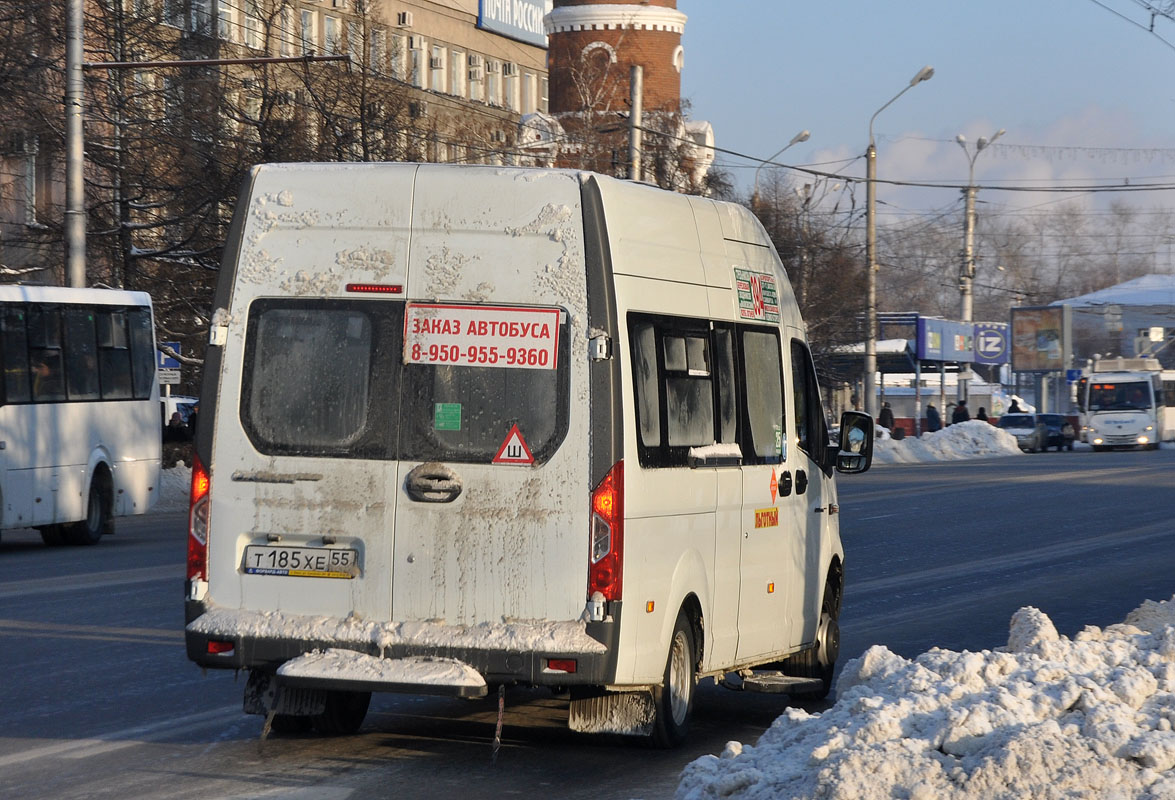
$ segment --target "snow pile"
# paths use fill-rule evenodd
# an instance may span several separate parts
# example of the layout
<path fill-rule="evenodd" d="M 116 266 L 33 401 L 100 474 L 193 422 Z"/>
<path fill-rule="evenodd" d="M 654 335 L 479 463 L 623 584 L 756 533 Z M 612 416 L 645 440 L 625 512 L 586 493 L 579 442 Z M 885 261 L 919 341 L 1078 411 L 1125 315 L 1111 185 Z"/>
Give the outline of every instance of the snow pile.
<path fill-rule="evenodd" d="M 919 438 L 910 437 L 899 440 L 883 437 L 875 438 L 873 463 L 909 463 L 957 460 L 1022 454 L 1015 437 L 985 421 L 972 420 L 951 425 L 937 432 L 925 433 Z"/>
<path fill-rule="evenodd" d="M 720 757 L 706 756 L 686 766 L 676 793 L 677 800 L 811 798 L 855 800 L 962 800 L 1082 798 L 1175 798 L 1175 598 L 1159 604 L 1148 600 L 1121 623 L 1102 630 L 1088 626 L 1071 640 L 1058 634 L 1050 619 L 1035 608 L 1023 608 L 1013 616 L 1007 648 L 975 653 L 932 649 L 910 662 L 877 645 L 844 666 L 835 705 L 820 715 L 789 708 L 753 747 L 730 741 Z"/>
<path fill-rule="evenodd" d="M 471 666 L 453 658 L 411 657 L 395 659 L 381 658 L 350 650 L 326 649 L 305 654 L 287 661 L 278 668 L 277 675 L 288 677 L 332 678 L 342 680 L 375 682 L 373 683 L 477 687 L 486 687 L 486 682 L 479 672 Z"/>

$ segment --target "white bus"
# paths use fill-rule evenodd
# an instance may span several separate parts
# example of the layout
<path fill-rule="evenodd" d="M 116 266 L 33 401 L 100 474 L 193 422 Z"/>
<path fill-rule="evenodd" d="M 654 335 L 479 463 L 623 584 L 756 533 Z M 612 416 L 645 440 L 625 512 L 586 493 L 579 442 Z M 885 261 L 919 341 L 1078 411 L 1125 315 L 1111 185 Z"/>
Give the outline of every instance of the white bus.
<path fill-rule="evenodd" d="M 93 544 L 113 529 L 113 517 L 145 513 L 158 497 L 161 454 L 158 390 L 152 309 L 149 296 L 143 292 L 2 284 L 0 288 L 0 357 L 3 363 L 3 402 L 0 406 L 0 529 L 36 527 L 46 544 Z"/>
<path fill-rule="evenodd" d="M 1175 440 L 1175 373 L 1156 369 L 1125 369 L 1095 372 L 1078 382 L 1078 405 L 1082 415 L 1082 438 L 1098 450 L 1120 447 L 1141 447 L 1145 449 L 1158 449 L 1160 442 Z"/>

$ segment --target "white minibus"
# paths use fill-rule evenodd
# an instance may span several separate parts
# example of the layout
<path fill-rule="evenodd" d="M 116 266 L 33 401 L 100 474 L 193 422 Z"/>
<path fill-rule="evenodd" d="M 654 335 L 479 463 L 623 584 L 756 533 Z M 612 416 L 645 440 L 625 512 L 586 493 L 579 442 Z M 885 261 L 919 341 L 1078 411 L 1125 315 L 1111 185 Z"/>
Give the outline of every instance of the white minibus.
<path fill-rule="evenodd" d="M 193 467 L 186 604 L 188 656 L 202 667 L 248 670 L 244 710 L 268 717 L 262 730 L 348 732 L 360 727 L 373 690 L 481 697 L 492 687 L 526 685 L 568 690 L 570 726 L 577 731 L 631 734 L 672 746 L 687 734 L 697 680 L 708 675 L 745 690 L 827 694 L 837 656 L 844 570 L 834 473 L 867 470 L 872 454 L 872 419 L 851 412 L 841 419 L 842 447 L 831 446 L 803 321 L 779 259 L 759 222 L 743 207 L 583 172 L 427 164 L 285 164 L 254 167 L 240 196 L 215 296 Z"/>
<path fill-rule="evenodd" d="M 47 544 L 93 544 L 113 529 L 113 517 L 146 513 L 158 497 L 161 451 L 152 308 L 148 294 L 139 292 L 10 284 L 0 286 L 0 356 L 3 362 L 3 403 L 0 407 L 0 528 L 36 527 Z"/>

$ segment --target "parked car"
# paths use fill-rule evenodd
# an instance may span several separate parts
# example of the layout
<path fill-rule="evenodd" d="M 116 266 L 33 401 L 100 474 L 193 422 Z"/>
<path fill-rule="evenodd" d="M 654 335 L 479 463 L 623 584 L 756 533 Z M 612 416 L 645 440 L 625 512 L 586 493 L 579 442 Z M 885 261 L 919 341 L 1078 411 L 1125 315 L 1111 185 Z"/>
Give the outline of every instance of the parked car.
<path fill-rule="evenodd" d="M 1050 413 L 1036 415 L 1038 420 L 1043 422 L 1047 429 L 1045 448 L 1056 447 L 1058 452 L 1064 449 L 1073 450 L 1076 436 L 1076 430 L 1067 417 L 1061 414 Z"/>
<path fill-rule="evenodd" d="M 1037 417 L 1041 415 L 1019 413 L 1017 414 L 1006 414 L 1000 417 L 997 427 L 1005 430 L 1014 436 L 1021 450 L 1028 452 L 1039 452 L 1045 449 L 1048 438 L 1048 431 L 1046 423 Z"/>

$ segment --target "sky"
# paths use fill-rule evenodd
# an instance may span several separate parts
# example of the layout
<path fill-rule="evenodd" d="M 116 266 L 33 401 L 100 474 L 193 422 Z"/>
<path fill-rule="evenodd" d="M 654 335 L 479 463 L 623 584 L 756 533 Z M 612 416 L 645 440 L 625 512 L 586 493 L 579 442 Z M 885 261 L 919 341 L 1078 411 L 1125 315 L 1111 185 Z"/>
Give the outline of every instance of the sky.
<path fill-rule="evenodd" d="M 863 177 L 870 118 L 926 65 L 934 67 L 934 77 L 910 89 L 876 118 L 877 179 L 953 183 L 954 189 L 878 186 L 878 217 L 958 208 L 969 165 L 954 137 L 962 132 L 970 144 L 1003 128 L 1007 133 L 980 154 L 975 163 L 976 185 L 1082 185 L 1098 181 L 1141 183 L 1162 176 L 1175 183 L 1175 178 L 1175 31 L 1175 23 L 1160 17 L 1149 34 L 1150 17 L 1140 0 L 996 0 L 966 4 L 936 0 L 843 0 L 837 4 L 772 0 L 679 0 L 677 8 L 687 15 L 682 94 L 692 105 L 691 117 L 712 123 L 718 147 L 767 159 L 801 130 L 811 130 L 810 140 L 790 148 L 778 161 Z M 1110 196 L 1021 194 L 981 187 L 979 211 L 1039 208 L 1075 200 L 1104 207 Z M 731 173 L 742 192 L 749 195 L 756 163 L 719 153 L 717 163 Z M 1171 191 L 1111 195 L 1144 208 L 1175 205 Z"/>

